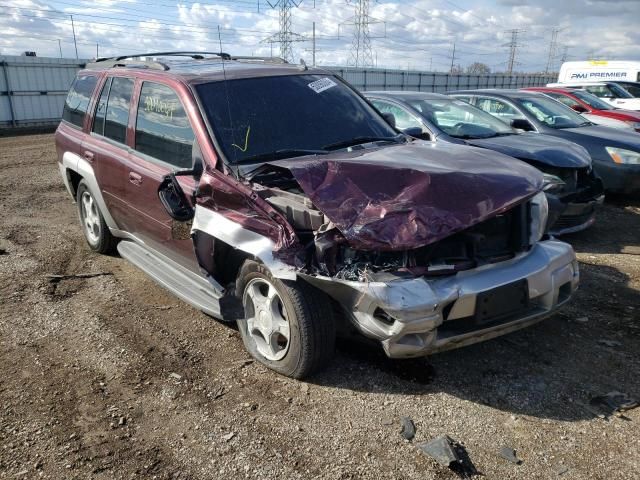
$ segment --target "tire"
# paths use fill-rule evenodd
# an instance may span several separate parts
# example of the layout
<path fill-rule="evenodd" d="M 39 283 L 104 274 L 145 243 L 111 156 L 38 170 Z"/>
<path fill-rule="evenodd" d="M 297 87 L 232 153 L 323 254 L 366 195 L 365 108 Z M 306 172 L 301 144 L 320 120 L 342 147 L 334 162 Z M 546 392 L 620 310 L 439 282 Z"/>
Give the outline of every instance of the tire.
<path fill-rule="evenodd" d="M 236 282 L 236 292 L 243 304 L 245 311 L 244 318 L 238 320 L 238 327 L 246 349 L 257 360 L 269 368 L 283 375 L 298 379 L 302 379 L 326 367 L 333 358 L 336 336 L 333 310 L 331 301 L 325 294 L 305 283 L 282 280 L 273 277 L 265 266 L 248 259 L 242 266 Z M 271 329 L 266 318 L 270 316 L 271 311 Z M 288 325 L 288 330 L 281 324 L 283 319 Z M 288 331 L 288 338 L 281 331 Z"/>
<path fill-rule="evenodd" d="M 114 251 L 118 240 L 111 234 L 97 203 L 93 195 L 83 179 L 78 185 L 76 197 L 78 208 L 78 212 L 82 229 L 87 243 L 92 250 L 102 254 L 108 254 Z"/>

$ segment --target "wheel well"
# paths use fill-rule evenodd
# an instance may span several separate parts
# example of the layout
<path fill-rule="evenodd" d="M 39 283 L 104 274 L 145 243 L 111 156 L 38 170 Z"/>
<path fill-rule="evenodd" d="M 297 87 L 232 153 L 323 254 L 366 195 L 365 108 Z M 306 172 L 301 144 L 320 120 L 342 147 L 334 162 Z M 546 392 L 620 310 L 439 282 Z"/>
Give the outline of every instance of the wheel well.
<path fill-rule="evenodd" d="M 228 244 L 218 239 L 215 239 L 214 254 L 214 259 L 215 271 L 214 278 L 223 286 L 235 285 L 235 281 L 241 267 L 245 260 L 254 258 L 250 254 L 232 247 Z"/>
<path fill-rule="evenodd" d="M 67 170 L 67 174 L 69 182 L 70 187 L 71 187 L 74 198 L 76 197 L 78 186 L 79 184 L 82 179 L 82 176 L 78 173 L 72 170 L 68 169 Z"/>

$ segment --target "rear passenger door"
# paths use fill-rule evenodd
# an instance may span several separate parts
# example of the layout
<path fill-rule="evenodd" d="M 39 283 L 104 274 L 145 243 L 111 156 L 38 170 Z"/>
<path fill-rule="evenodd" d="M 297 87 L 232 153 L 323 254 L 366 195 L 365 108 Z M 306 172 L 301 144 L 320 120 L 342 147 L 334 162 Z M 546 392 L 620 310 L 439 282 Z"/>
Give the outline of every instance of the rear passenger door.
<path fill-rule="evenodd" d="M 85 155 L 89 156 L 94 165 L 97 180 L 109 211 L 121 230 L 130 230 L 127 221 L 127 206 L 124 200 L 124 178 L 125 164 L 130 155 L 127 143 L 127 134 L 130 118 L 131 102 L 135 80 L 129 77 L 111 76 L 104 81 L 95 109 L 89 135 L 84 145 Z"/>
<path fill-rule="evenodd" d="M 193 250 L 193 243 L 188 235 L 179 236 L 171 232 L 173 221 L 159 200 L 158 189 L 166 174 L 179 169 L 187 169 L 192 167 L 192 150 L 194 142 L 194 132 L 182 103 L 176 92 L 164 84 L 144 80 L 140 86 L 139 100 L 135 112 L 135 126 L 132 152 L 126 166 L 125 177 L 125 196 L 129 209 L 129 221 L 134 235 L 154 249 L 192 270 L 199 272 Z M 187 197 L 191 198 L 197 186 L 195 179 L 190 176 L 180 176 L 178 179 Z"/>

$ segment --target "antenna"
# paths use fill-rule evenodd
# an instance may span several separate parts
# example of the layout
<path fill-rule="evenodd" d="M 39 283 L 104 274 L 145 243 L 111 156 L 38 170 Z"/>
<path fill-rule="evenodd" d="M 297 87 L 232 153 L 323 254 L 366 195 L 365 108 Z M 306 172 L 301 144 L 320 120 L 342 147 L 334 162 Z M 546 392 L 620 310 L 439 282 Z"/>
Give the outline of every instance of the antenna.
<path fill-rule="evenodd" d="M 355 7 L 355 15 L 350 21 L 342 25 L 354 25 L 355 28 L 353 37 L 349 64 L 358 67 L 373 67 L 374 63 L 371 42 L 371 38 L 382 38 L 380 37 L 372 37 L 370 33 L 370 25 L 382 22 L 385 26 L 385 38 L 386 36 L 386 23 L 382 21 L 377 20 L 369 15 L 369 8 L 370 0 L 346 0 L 350 3 L 354 3 Z"/>
<path fill-rule="evenodd" d="M 289 62 L 293 62 L 293 53 L 292 44 L 295 42 L 302 42 L 307 41 L 307 38 L 291 31 L 292 26 L 291 9 L 299 6 L 302 0 L 278 0 L 275 2 L 267 1 L 267 4 L 273 9 L 279 9 L 279 31 L 263 40 L 262 42 L 273 44 L 276 43 L 280 44 L 280 57 Z"/>
<path fill-rule="evenodd" d="M 221 58 L 221 62 L 223 73 L 224 82 L 229 121 L 230 127 L 231 127 L 232 143 L 236 143 L 234 126 L 231 108 L 230 105 L 230 100 L 225 64 L 226 59 L 223 55 Z M 220 27 L 218 24 L 217 28 L 219 41 L 219 47 L 222 52 L 222 45 Z"/>
<path fill-rule="evenodd" d="M 523 45 L 517 43 L 518 34 L 526 32 L 525 30 L 519 29 L 512 29 L 505 32 L 511 34 L 511 41 L 503 46 L 509 46 L 509 57 L 507 69 L 507 74 L 512 74 L 514 66 L 519 63 L 516 60 L 517 49 Z"/>

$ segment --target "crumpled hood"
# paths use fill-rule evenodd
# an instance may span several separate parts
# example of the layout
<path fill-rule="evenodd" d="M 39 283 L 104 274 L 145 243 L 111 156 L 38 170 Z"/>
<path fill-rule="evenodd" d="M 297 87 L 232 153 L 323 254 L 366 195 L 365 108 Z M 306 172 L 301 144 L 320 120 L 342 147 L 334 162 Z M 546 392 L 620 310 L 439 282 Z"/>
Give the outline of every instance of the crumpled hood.
<path fill-rule="evenodd" d="M 582 147 L 572 142 L 542 134 L 532 133 L 524 133 L 483 139 L 471 139 L 465 140 L 468 144 L 497 151 L 517 158 L 539 162 L 553 167 L 576 168 L 588 167 L 591 163 L 591 159 L 587 151 Z"/>
<path fill-rule="evenodd" d="M 542 188 L 542 176 L 536 169 L 499 153 L 472 147 L 441 143 L 415 141 L 408 144 L 362 149 L 351 152 L 341 151 L 327 155 L 269 162 L 273 165 L 287 168 L 317 208 L 323 212 L 355 249 L 367 250 L 396 251 L 417 248 L 437 241 L 485 220 L 526 200 Z"/>
<path fill-rule="evenodd" d="M 608 146 L 615 146 L 623 148 L 627 147 L 631 147 L 632 150 L 640 151 L 640 135 L 632 130 L 625 130 L 601 126 L 587 126 L 575 128 L 563 129 L 565 132 L 569 132 L 575 135 L 585 135 L 607 141 L 603 142 Z"/>

